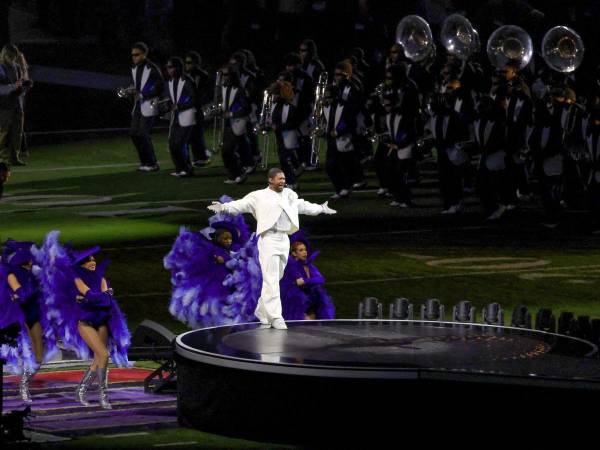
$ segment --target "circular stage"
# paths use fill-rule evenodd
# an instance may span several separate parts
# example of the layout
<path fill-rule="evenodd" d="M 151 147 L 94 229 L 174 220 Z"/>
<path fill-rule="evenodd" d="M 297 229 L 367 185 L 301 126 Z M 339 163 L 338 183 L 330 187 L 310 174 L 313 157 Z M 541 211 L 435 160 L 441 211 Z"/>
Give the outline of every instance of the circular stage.
<path fill-rule="evenodd" d="M 203 430 L 254 438 L 290 439 L 290 427 L 299 427 L 309 418 L 316 423 L 336 417 L 344 424 L 340 432 L 354 426 L 353 436 L 373 420 L 363 412 L 376 413 L 378 426 L 387 419 L 381 415 L 386 405 L 404 405 L 409 401 L 411 415 L 403 418 L 408 421 L 431 408 L 431 402 L 453 405 L 453 413 L 461 412 L 466 400 L 495 403 L 494 411 L 500 412 L 502 402 L 522 402 L 523 398 L 540 409 L 557 402 L 561 397 L 584 394 L 586 399 L 600 394 L 600 363 L 595 345 L 576 338 L 526 329 L 446 322 L 368 320 L 288 321 L 288 330 L 265 329 L 254 323 L 195 330 L 178 336 L 176 342 L 179 394 L 178 411 L 180 422 Z M 291 433 L 291 442 L 302 442 L 307 435 L 299 430 Z M 264 423 L 273 424 L 268 434 L 264 434 Z"/>

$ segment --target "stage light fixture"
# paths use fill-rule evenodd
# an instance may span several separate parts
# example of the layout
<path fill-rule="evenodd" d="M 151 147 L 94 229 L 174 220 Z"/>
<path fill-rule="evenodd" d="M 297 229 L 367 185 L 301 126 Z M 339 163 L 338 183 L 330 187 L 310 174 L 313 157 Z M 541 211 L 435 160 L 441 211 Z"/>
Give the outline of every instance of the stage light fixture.
<path fill-rule="evenodd" d="M 541 308 L 537 313 L 535 317 L 535 329 L 538 330 L 552 333 L 556 332 L 556 319 L 554 315 L 550 309 L 546 308 Z"/>
<path fill-rule="evenodd" d="M 476 312 L 470 301 L 463 300 L 453 307 L 453 321 L 458 322 L 470 323 L 474 323 L 475 321 Z"/>
<path fill-rule="evenodd" d="M 531 315 L 528 309 L 525 305 L 519 305 L 514 308 L 512 315 L 511 324 L 512 327 L 523 328 L 527 328 L 532 329 L 532 320 Z"/>
<path fill-rule="evenodd" d="M 431 299 L 427 299 L 421 307 L 421 319 L 429 321 L 443 321 L 445 317 L 444 305 L 442 305 L 438 299 L 433 298 Z"/>
<path fill-rule="evenodd" d="M 504 312 L 500 305 L 500 304 L 494 302 L 486 305 L 482 311 L 482 322 L 486 324 L 491 325 L 504 326 Z"/>
<path fill-rule="evenodd" d="M 573 313 L 568 311 L 563 311 L 560 315 L 558 321 L 558 325 L 557 332 L 560 334 L 569 335 L 571 336 L 577 334 L 577 323 L 575 317 Z"/>
<path fill-rule="evenodd" d="M 383 315 L 383 306 L 381 302 L 375 297 L 366 297 L 359 303 L 358 314 L 358 319 L 382 319 Z"/>
<path fill-rule="evenodd" d="M 404 298 L 395 298 L 390 305 L 389 314 L 389 319 L 402 320 L 413 320 L 413 306 L 408 299 Z"/>

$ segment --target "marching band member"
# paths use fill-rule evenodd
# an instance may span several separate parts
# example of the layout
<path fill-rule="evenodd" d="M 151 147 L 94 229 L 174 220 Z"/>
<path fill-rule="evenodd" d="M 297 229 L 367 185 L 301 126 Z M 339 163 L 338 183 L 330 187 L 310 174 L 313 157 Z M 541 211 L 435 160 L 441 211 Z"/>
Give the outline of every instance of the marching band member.
<path fill-rule="evenodd" d="M 412 205 L 411 198 L 411 194 L 408 182 L 408 177 L 413 157 L 413 149 L 415 145 L 416 133 L 415 116 L 413 116 L 408 108 L 407 103 L 401 104 L 398 97 L 397 93 L 391 92 L 384 96 L 383 103 L 386 113 L 386 122 L 387 132 L 390 137 L 390 141 L 386 144 L 388 149 L 387 158 L 388 156 L 388 170 L 387 178 L 390 183 L 390 192 L 395 199 L 389 205 L 403 208 L 408 208 Z"/>
<path fill-rule="evenodd" d="M 238 71 L 231 65 L 227 65 L 222 69 L 221 74 L 223 82 L 222 92 L 224 120 L 225 120 L 222 158 L 229 175 L 226 184 L 241 184 L 246 181 L 248 172 L 245 168 L 251 168 L 254 164 L 247 135 L 248 123 L 248 115 L 250 111 L 249 101 L 244 89 L 240 85 Z"/>
<path fill-rule="evenodd" d="M 167 70 L 169 78 L 167 85 L 168 95 L 170 99 L 172 107 L 172 117 L 170 123 L 168 141 L 169 139 L 169 151 L 176 170 L 170 174 L 176 177 L 187 177 L 192 175 L 193 169 L 190 161 L 188 144 L 191 136 L 193 128 L 196 123 L 196 93 L 195 84 L 192 79 L 183 74 L 183 61 L 177 57 L 171 57 L 167 63 Z"/>
<path fill-rule="evenodd" d="M 477 108 L 478 118 L 475 122 L 474 127 L 476 141 L 481 152 L 481 157 L 478 174 L 478 185 L 481 202 L 484 208 L 488 220 L 497 220 L 506 212 L 512 198 L 512 192 L 507 165 L 507 159 L 505 135 L 506 99 L 499 94 L 495 100 L 490 97 L 483 97 L 480 101 Z"/>
<path fill-rule="evenodd" d="M 298 152 L 299 163 L 304 167 L 309 166 L 310 160 L 311 145 L 310 134 L 310 118 L 312 106 L 314 99 L 314 84 L 310 76 L 305 73 L 301 67 L 301 60 L 299 55 L 295 53 L 288 53 L 284 59 L 285 70 L 291 77 L 290 81 L 294 89 L 294 98 L 293 105 L 295 106 L 300 122 L 299 130 L 300 136 L 300 140 Z"/>
<path fill-rule="evenodd" d="M 340 98 L 337 86 L 329 86 L 325 89 L 324 100 L 324 109 L 323 113 L 326 120 L 327 152 L 326 171 L 336 191 L 330 198 L 335 199 L 345 198 L 349 195 L 354 183 L 364 183 L 364 175 L 358 153 L 354 146 L 354 138 L 356 130 L 356 109 L 348 102 Z"/>
<path fill-rule="evenodd" d="M 315 84 L 321 73 L 325 71 L 325 67 L 318 57 L 317 46 L 315 42 L 311 39 L 306 39 L 299 45 L 299 54 L 302 64 L 301 68 L 311 79 Z"/>
<path fill-rule="evenodd" d="M 456 214 L 462 210 L 462 185 L 464 168 L 469 159 L 468 155 L 461 146 L 461 142 L 468 140 L 468 124 L 463 118 L 453 107 L 453 97 L 449 93 L 433 95 L 431 106 L 433 115 L 430 120 L 429 126 L 437 151 L 438 169 L 440 184 L 440 189 L 443 199 L 444 207 L 441 214 Z"/>
<path fill-rule="evenodd" d="M 293 87 L 289 82 L 283 81 L 278 81 L 270 86 L 268 91 L 273 97 L 273 108 L 271 112 L 271 125 L 275 134 L 280 165 L 285 175 L 288 188 L 292 189 L 296 189 L 296 179 L 293 162 L 295 161 L 297 152 L 299 148 L 299 135 L 298 128 L 301 119 L 298 114 L 297 109 L 293 104 L 294 94 Z"/>
<path fill-rule="evenodd" d="M 134 105 L 132 116 L 130 135 L 138 154 L 140 161 L 139 171 L 145 172 L 158 171 L 159 167 L 151 138 L 151 134 L 155 118 L 159 113 L 157 108 L 152 107 L 151 101 L 158 98 L 164 90 L 164 81 L 160 69 L 147 58 L 149 48 L 144 42 L 138 42 L 132 45 L 131 55 L 133 64 L 131 71 L 133 80 L 133 93 Z"/>
<path fill-rule="evenodd" d="M 206 146 L 204 124 L 203 125 L 204 118 L 201 114 L 203 104 L 212 99 L 210 81 L 210 77 L 206 71 L 201 68 L 202 59 L 199 53 L 195 51 L 191 51 L 186 54 L 184 69 L 185 74 L 192 79 L 195 85 L 196 95 L 196 123 L 193 127 L 190 139 L 190 146 L 192 154 L 192 167 L 203 167 L 210 163 L 210 153 Z"/>

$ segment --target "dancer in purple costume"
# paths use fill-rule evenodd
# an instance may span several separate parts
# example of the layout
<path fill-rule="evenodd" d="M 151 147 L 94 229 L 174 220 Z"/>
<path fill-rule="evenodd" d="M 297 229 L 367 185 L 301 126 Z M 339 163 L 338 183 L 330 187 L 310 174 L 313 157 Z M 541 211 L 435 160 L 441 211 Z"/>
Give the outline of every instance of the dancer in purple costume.
<path fill-rule="evenodd" d="M 63 341 L 65 346 L 74 350 L 81 359 L 89 359 L 93 353 L 93 360 L 76 389 L 76 398 L 83 406 L 91 406 L 86 397 L 87 392 L 95 377 L 98 377 L 100 406 L 104 409 L 112 409 L 108 397 L 108 360 L 109 356 L 116 365 L 128 367 L 127 351 L 131 338 L 124 316 L 113 297 L 113 291 L 104 275 L 108 261 L 97 264 L 93 255 L 101 249 L 96 247 L 81 251 L 63 247 L 58 241 L 59 231 L 53 231 L 48 234 L 42 248 L 35 256 L 42 269 L 40 278 L 51 324 Z"/>
<path fill-rule="evenodd" d="M 335 318 L 335 309 L 331 298 L 324 289 L 325 279 L 313 262 L 320 252 L 313 251 L 308 240 L 301 230 L 290 236 L 291 252 L 283 277 L 280 284 L 284 320 L 300 320 L 331 319 Z"/>
<path fill-rule="evenodd" d="M 173 290 L 169 310 L 173 316 L 192 328 L 231 324 L 249 320 L 251 316 L 245 313 L 245 298 L 241 299 L 236 294 L 236 283 L 230 281 L 226 286 L 224 281 L 243 265 L 233 259 L 239 258 L 239 253 L 249 242 L 249 230 L 242 216 L 234 216 L 223 214 L 215 214 L 209 220 L 210 226 L 198 232 L 193 232 L 183 228 L 169 253 L 164 259 L 164 267 L 171 270 Z M 236 274 L 235 281 L 239 282 L 245 275 Z M 224 195 L 220 200 L 225 203 L 232 200 Z"/>
<path fill-rule="evenodd" d="M 16 349 L 4 344 L 0 349 L 0 356 L 7 361 L 6 366 L 10 372 L 21 374 L 19 392 L 23 401 L 28 403 L 32 402 L 29 390 L 29 382 L 44 360 L 48 360 L 57 351 L 56 342 L 53 334 L 49 333 L 45 344 L 43 339 L 42 314 L 40 305 L 42 295 L 40 286 L 34 274 L 33 257 L 31 250 L 34 242 L 20 242 L 9 239 L 5 244 L 0 266 L 0 327 L 6 327 L 12 324 L 18 324 L 20 328 Z"/>

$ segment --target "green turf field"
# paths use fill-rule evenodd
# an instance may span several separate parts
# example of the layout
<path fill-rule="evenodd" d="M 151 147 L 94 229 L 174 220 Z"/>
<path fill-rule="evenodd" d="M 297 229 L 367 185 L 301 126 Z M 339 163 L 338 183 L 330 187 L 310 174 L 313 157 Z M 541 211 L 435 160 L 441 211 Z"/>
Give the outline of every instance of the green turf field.
<path fill-rule="evenodd" d="M 365 296 L 375 296 L 384 302 L 384 314 L 393 297 L 408 297 L 418 307 L 426 298 L 437 297 L 446 305 L 447 319 L 453 304 L 462 299 L 472 300 L 479 312 L 485 303 L 497 301 L 505 308 L 507 321 L 514 306 L 525 303 L 534 313 L 540 307 L 552 308 L 556 314 L 567 310 L 579 315 L 600 316 L 599 288 L 600 284 L 600 235 L 591 233 L 585 212 L 574 211 L 567 214 L 561 227 L 551 230 L 539 226 L 541 214 L 538 204 L 526 205 L 501 223 L 491 224 L 483 222 L 476 198 L 468 198 L 466 213 L 456 217 L 440 216 L 441 205 L 431 164 L 424 164 L 422 183 L 414 190 L 417 209 L 401 210 L 389 207 L 389 200 L 377 199 L 373 191 L 377 186 L 373 171 L 369 170 L 369 190 L 330 204 L 340 212 L 335 216 L 303 217 L 300 222 L 314 239 L 314 246 L 321 251 L 317 264 L 327 279 L 326 287 L 334 299 L 338 318 L 356 318 L 358 301 Z M 162 260 L 182 225 L 197 229 L 206 226 L 208 213 L 205 207 L 224 193 L 237 198 L 252 190 L 265 187 L 266 173 L 258 170 L 243 187 L 226 185 L 223 167 L 217 155 L 209 167 L 197 170 L 194 178 L 178 179 L 168 175 L 172 168 L 164 135 L 157 135 L 155 141 L 162 170 L 158 173 L 138 173 L 135 153 L 128 139 L 120 137 L 33 147 L 28 166 L 15 168 L 0 205 L 0 239 L 41 240 L 49 230 L 62 230 L 62 240 L 81 246 L 102 245 L 104 256 L 113 261 L 107 272 L 132 330 L 146 317 L 159 322 L 176 332 L 183 332 L 185 327 L 170 317 L 167 311 L 170 290 L 169 275 L 162 267 Z M 299 194 L 312 202 L 324 202 L 333 192 L 324 170 L 302 175 Z M 253 443 L 229 441 L 212 442 L 209 437 L 206 446 L 253 447 Z M 181 436 L 181 441 L 198 441 L 200 434 Z M 157 434 L 154 442 L 167 442 Z"/>

